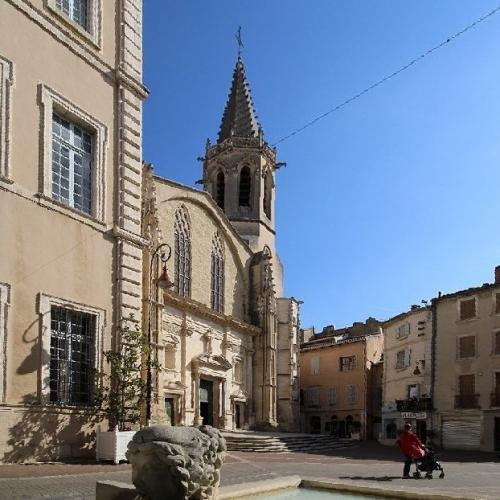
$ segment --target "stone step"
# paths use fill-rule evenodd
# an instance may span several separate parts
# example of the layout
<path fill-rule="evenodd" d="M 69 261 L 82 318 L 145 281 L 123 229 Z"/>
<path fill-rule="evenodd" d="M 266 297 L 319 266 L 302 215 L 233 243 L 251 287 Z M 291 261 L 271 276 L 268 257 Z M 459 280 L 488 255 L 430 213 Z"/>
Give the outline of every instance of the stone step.
<path fill-rule="evenodd" d="M 242 451 L 265 452 L 281 453 L 300 452 L 323 452 L 335 449 L 352 446 L 353 442 L 348 439 L 341 439 L 330 436 L 320 435 L 294 435 L 288 436 L 281 434 L 276 436 L 256 434 L 238 434 L 224 433 L 227 445 L 229 451 Z"/>

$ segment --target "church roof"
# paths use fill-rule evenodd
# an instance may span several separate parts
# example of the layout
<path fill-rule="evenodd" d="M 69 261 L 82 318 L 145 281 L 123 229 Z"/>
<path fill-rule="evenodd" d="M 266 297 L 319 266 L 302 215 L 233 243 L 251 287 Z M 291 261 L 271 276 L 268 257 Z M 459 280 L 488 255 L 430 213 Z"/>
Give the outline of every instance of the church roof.
<path fill-rule="evenodd" d="M 231 88 L 223 115 L 219 133 L 218 142 L 219 143 L 232 136 L 245 137 L 258 137 L 260 126 L 257 119 L 257 115 L 253 104 L 249 85 L 245 74 L 244 63 L 239 55 L 234 71 Z"/>

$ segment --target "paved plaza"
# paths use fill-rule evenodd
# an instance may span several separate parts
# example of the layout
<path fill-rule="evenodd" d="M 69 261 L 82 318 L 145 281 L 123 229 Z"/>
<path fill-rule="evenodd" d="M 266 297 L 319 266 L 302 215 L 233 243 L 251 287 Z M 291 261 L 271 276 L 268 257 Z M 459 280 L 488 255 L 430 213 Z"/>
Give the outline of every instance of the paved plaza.
<path fill-rule="evenodd" d="M 330 454 L 280 453 L 255 453 L 229 452 L 222 471 L 222 485 L 231 485 L 281 477 L 289 475 L 299 475 L 304 478 L 328 478 L 352 484 L 397 490 L 446 494 L 460 498 L 475 498 L 500 499 L 500 457 L 494 454 L 470 452 L 442 452 L 441 457 L 446 473 L 445 479 L 401 480 L 402 458 L 398 450 L 373 443 L 361 443 L 355 446 L 334 451 Z M 99 480 L 112 480 L 130 483 L 130 466 L 126 464 L 116 466 L 109 464 L 82 463 L 72 464 L 8 465 L 0 466 L 0 499 L 81 499 L 89 500 L 95 498 L 95 483 Z"/>

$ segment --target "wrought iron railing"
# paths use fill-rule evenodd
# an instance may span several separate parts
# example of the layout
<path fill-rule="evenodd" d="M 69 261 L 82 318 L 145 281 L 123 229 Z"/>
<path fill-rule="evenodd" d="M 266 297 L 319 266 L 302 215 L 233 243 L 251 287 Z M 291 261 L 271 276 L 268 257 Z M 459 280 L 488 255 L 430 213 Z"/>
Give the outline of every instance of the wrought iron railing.
<path fill-rule="evenodd" d="M 432 402 L 431 398 L 410 398 L 412 399 L 400 400 L 396 400 L 397 410 L 400 412 L 423 412 L 432 410 Z"/>
<path fill-rule="evenodd" d="M 479 408 L 479 394 L 460 394 L 455 396 L 455 408 L 468 409 Z"/>

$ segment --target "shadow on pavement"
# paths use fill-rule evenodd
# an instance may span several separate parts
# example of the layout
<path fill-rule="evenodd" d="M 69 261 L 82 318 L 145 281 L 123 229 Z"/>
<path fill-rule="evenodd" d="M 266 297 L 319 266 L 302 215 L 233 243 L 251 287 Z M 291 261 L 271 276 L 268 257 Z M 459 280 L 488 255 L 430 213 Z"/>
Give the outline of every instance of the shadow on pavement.
<path fill-rule="evenodd" d="M 401 476 L 369 476 L 365 477 L 361 476 L 339 476 L 339 479 L 361 480 L 372 481 L 388 482 L 392 481 L 396 479 L 401 479 Z"/>

